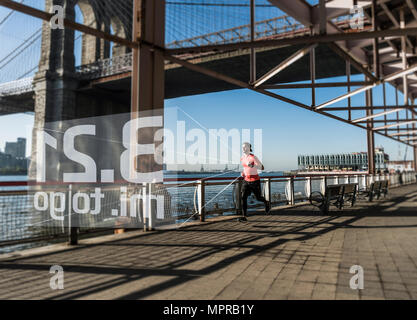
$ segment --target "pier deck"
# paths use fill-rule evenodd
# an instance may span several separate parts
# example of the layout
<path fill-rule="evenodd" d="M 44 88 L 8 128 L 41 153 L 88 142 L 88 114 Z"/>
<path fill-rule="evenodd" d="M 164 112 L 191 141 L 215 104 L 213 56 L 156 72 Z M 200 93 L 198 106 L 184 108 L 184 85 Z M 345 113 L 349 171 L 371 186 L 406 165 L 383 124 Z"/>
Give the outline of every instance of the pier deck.
<path fill-rule="evenodd" d="M 59 245 L 31 250 L 11 256 L 0 256 L 0 299 L 240 299 L 417 299 L 417 184 L 391 189 L 388 198 L 370 203 L 361 201 L 353 208 L 347 208 L 341 212 L 335 211 L 326 216 L 321 215 L 316 208 L 306 205 L 282 210 L 273 210 L 270 216 L 260 212 L 249 217 L 248 223 L 239 223 L 234 219 L 225 218 L 176 230 L 145 233 L 138 231 L 81 241 L 81 246 L 73 247 Z M 61 265 L 64 270 L 65 289 L 53 291 L 50 287 L 50 270 L 51 265 Z M 364 270 L 364 290 L 353 290 L 348 286 L 352 276 L 349 272 L 351 265 L 361 265 Z"/>

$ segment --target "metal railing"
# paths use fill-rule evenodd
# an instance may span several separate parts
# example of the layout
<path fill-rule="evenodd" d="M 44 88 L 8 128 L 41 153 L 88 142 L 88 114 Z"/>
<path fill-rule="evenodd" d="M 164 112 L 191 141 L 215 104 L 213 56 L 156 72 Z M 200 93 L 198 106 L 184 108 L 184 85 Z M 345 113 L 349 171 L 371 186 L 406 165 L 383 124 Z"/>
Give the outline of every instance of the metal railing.
<path fill-rule="evenodd" d="M 162 226 L 182 223 L 192 220 L 198 220 L 203 221 L 219 215 L 241 215 L 241 192 L 242 180 L 235 177 L 227 178 L 191 178 L 165 179 L 164 184 L 153 184 L 128 186 L 128 194 L 144 195 L 146 191 L 152 196 L 141 198 L 143 202 L 137 204 L 138 214 L 130 215 L 127 223 L 135 228 L 154 229 Z M 48 220 L 48 215 L 33 215 L 33 202 L 36 191 L 29 187 L 27 182 L 0 183 L 0 201 L 0 251 L 11 251 L 49 243 L 56 241 L 66 241 L 69 237 L 73 240 L 82 235 L 97 232 L 111 232 L 115 229 L 126 227 L 126 218 L 114 217 L 111 209 L 120 208 L 122 202 L 132 200 L 122 200 L 119 186 L 113 185 L 103 189 L 104 199 L 100 213 L 93 219 L 87 215 L 78 215 L 78 227 L 70 227 L 63 222 L 59 224 L 41 223 Z M 391 187 L 413 183 L 417 182 L 416 172 L 404 172 L 400 174 L 384 174 L 370 175 L 361 173 L 349 174 L 323 174 L 300 176 L 282 176 L 262 177 L 263 192 L 265 197 L 273 206 L 290 205 L 307 201 L 312 192 L 320 190 L 323 194 L 327 185 L 351 183 L 357 183 L 360 190 L 364 189 L 374 181 L 383 180 L 388 180 Z M 156 214 L 156 204 L 151 202 L 159 196 L 163 196 L 163 214 Z M 250 197 L 248 201 L 248 208 L 255 208 L 263 205 Z M 50 190 L 68 192 L 68 186 L 50 186 Z M 93 193 L 95 186 L 91 185 L 82 187 L 78 191 Z M 141 212 L 142 208 L 149 207 L 149 213 Z"/>
<path fill-rule="evenodd" d="M 89 64 L 83 65 L 76 67 L 76 73 L 80 78 L 85 79 L 92 79 L 114 75 L 126 72 L 131 71 L 132 67 L 132 53 L 128 53 L 126 54 L 114 56 L 110 58 L 99 60 L 95 62 Z"/>
<path fill-rule="evenodd" d="M 169 43 L 165 46 L 168 48 L 176 48 L 209 45 L 249 41 L 250 39 L 250 25 L 244 25 L 219 31 Z M 92 63 L 76 67 L 76 73 L 80 79 L 90 80 L 131 71 L 132 67 L 132 53 L 128 53 L 97 61 Z M 274 18 L 257 22 L 255 26 L 256 39 L 259 40 L 278 37 L 281 38 L 306 35 L 310 34 L 310 29 L 299 23 L 291 17 L 287 16 Z M 180 55 L 184 59 L 190 59 L 202 56 L 214 54 L 209 52 L 208 53 L 190 54 Z M 346 19 L 334 22 L 341 29 L 349 27 L 348 15 Z"/>

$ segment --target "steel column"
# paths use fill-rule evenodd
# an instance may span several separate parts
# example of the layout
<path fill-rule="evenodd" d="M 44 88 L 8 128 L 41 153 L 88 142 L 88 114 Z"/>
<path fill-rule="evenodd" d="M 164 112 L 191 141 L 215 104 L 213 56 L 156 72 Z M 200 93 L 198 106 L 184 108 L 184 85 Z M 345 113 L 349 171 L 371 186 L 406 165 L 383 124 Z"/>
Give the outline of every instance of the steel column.
<path fill-rule="evenodd" d="M 133 49 L 132 84 L 131 109 L 132 119 L 140 117 L 144 115 L 149 116 L 163 116 L 164 100 L 164 53 L 160 50 L 156 50 L 150 45 L 142 43 L 139 49 Z M 153 44 L 158 47 L 163 47 L 165 43 L 165 0 L 134 0 L 133 29 L 133 41 L 138 41 L 142 39 L 147 43 Z M 140 162 L 136 156 L 136 163 L 133 171 L 146 172 L 154 172 L 162 170 L 162 165 L 157 163 L 153 154 L 141 155 Z M 154 133 L 161 128 L 153 127 L 140 129 L 140 134 L 137 132 L 132 132 L 133 137 L 141 144 L 154 144 Z"/>
<path fill-rule="evenodd" d="M 402 61 L 404 71 L 407 67 L 406 48 L 406 37 L 402 35 L 401 40 Z M 404 105 L 408 105 L 408 87 L 407 74 L 404 74 L 403 79 L 403 87 L 404 101 Z M 405 27 L 404 8 L 400 8 L 400 28 L 402 29 L 406 28 Z"/>
<path fill-rule="evenodd" d="M 255 0 L 250 0 L 250 41 L 253 42 L 255 41 Z M 251 84 L 255 82 L 256 80 L 256 49 L 251 47 L 250 52 L 250 82 Z"/>
<path fill-rule="evenodd" d="M 368 173 L 371 174 L 375 174 L 375 151 L 374 140 L 373 123 L 373 119 L 368 119 L 367 122 L 367 138 L 368 160 Z M 366 105 L 370 107 L 372 107 L 373 103 L 372 94 L 372 90 L 366 90 Z M 373 112 L 372 108 L 370 108 L 366 110 L 366 116 L 372 116 Z"/>
<path fill-rule="evenodd" d="M 373 40 L 373 60 L 375 77 L 378 79 L 380 78 L 379 58 L 378 47 L 378 39 L 376 36 Z M 372 25 L 373 31 L 377 31 L 376 14 L 376 9 L 377 3 L 376 5 L 376 0 L 372 0 L 372 8 L 371 6 L 372 14 Z"/>
<path fill-rule="evenodd" d="M 387 112 L 386 105 L 386 83 L 383 83 L 383 96 L 384 112 L 385 112 L 384 116 L 384 123 L 387 124 L 387 114 L 389 113 L 385 113 Z M 387 131 L 385 129 L 385 135 L 387 135 Z"/>
<path fill-rule="evenodd" d="M 348 87 L 347 88 L 348 93 L 352 92 L 351 91 L 350 81 L 351 79 L 351 69 L 350 62 L 348 61 L 346 61 L 346 71 Z M 351 97 L 349 97 L 348 100 L 348 117 L 349 121 L 350 121 L 352 117 L 351 114 Z"/>
<path fill-rule="evenodd" d="M 310 50 L 310 70 L 311 86 L 312 84 L 311 90 L 312 88 L 311 95 L 312 95 L 311 104 L 312 107 L 315 107 L 316 103 L 315 90 L 316 68 L 315 48 L 316 47 L 312 47 Z"/>

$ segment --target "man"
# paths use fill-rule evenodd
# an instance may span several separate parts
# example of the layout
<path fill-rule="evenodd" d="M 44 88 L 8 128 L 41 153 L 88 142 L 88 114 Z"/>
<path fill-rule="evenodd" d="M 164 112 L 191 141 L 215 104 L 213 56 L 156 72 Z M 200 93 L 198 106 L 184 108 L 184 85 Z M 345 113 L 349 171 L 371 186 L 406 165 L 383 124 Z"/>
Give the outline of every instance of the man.
<path fill-rule="evenodd" d="M 261 189 L 260 178 L 258 174 L 258 170 L 264 170 L 264 166 L 256 156 L 251 153 L 252 152 L 251 143 L 245 142 L 242 146 L 243 155 L 241 158 L 241 163 L 243 167 L 242 175 L 244 179 L 242 189 L 242 201 L 243 217 L 238 219 L 241 221 L 247 221 L 247 199 L 251 194 L 253 192 L 257 200 L 263 202 L 265 206 L 265 212 L 269 214 L 270 208 L 270 203 L 263 197 L 261 193 Z"/>

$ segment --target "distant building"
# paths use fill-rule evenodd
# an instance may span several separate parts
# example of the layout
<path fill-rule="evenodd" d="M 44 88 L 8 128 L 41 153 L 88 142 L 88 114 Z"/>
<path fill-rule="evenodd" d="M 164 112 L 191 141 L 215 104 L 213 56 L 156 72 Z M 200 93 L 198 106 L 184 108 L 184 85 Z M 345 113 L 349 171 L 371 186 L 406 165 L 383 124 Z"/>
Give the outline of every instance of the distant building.
<path fill-rule="evenodd" d="M 410 161 L 412 160 L 408 161 L 388 161 L 388 170 L 391 172 L 401 171 L 399 172 L 407 171 L 413 171 L 415 170 L 414 165 L 414 161 Z"/>
<path fill-rule="evenodd" d="M 10 155 L 15 158 L 25 158 L 26 154 L 26 139 L 24 138 L 19 138 L 18 137 L 17 142 L 6 142 L 5 152 L 3 153 Z"/>
<path fill-rule="evenodd" d="M 4 171 L 10 170 L 23 169 L 27 169 L 28 167 L 28 159 L 26 158 L 17 158 L 12 156 L 12 155 L 0 152 L 0 174 Z"/>
<path fill-rule="evenodd" d="M 332 154 L 310 155 L 298 155 L 298 169 L 305 171 L 335 171 L 337 170 L 354 171 L 368 170 L 368 156 L 367 152 L 357 152 L 353 153 Z M 389 155 L 385 154 L 383 148 L 375 148 L 375 166 L 377 170 L 386 170 L 389 159 Z"/>

